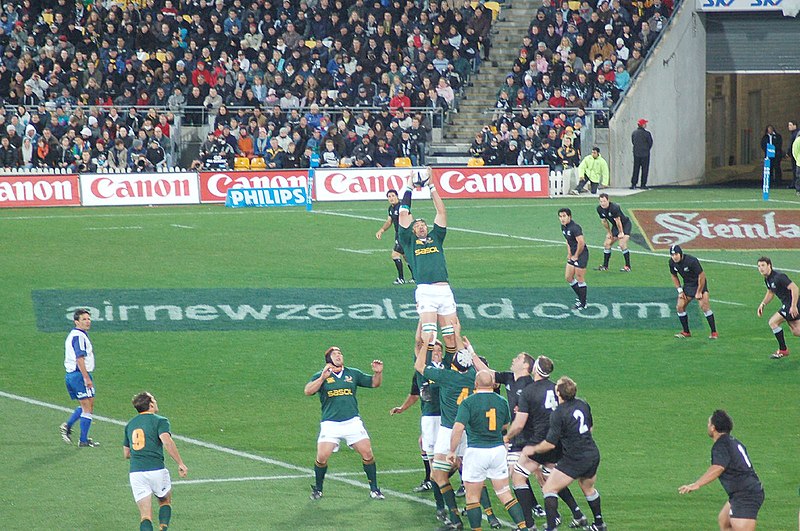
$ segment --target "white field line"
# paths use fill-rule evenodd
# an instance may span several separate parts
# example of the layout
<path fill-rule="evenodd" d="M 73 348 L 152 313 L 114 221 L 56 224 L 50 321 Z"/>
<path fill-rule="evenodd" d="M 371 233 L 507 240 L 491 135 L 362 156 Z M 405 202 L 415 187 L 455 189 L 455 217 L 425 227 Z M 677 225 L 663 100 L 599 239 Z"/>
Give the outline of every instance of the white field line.
<path fill-rule="evenodd" d="M 552 244 L 548 245 L 511 245 L 489 246 L 472 246 L 452 247 L 448 247 L 446 251 L 468 250 L 466 251 L 479 250 L 504 249 L 529 249 L 559 246 L 562 244 Z M 390 249 L 388 248 L 372 249 L 359 249 L 337 248 L 336 250 L 353 253 L 370 255 L 376 253 L 383 253 Z"/>
<path fill-rule="evenodd" d="M 708 299 L 712 302 L 737 306 L 746 306 L 748 305 L 742 303 L 736 302 L 719 300 L 715 299 Z"/>
<path fill-rule="evenodd" d="M 461 232 L 478 235 L 505 238 L 517 240 L 559 245 L 565 245 L 564 241 L 546 239 L 515 235 L 505 233 L 485 231 L 447 226 L 449 232 Z M 312 211 L 313 213 L 327 215 L 337 216 L 370 221 L 385 221 L 385 218 L 381 218 L 372 216 L 367 216 L 330 211 Z M 757 269 L 756 264 L 743 263 L 731 261 L 712 259 L 704 257 L 703 262 L 730 266 L 743 267 L 750 269 Z M 650 251 L 630 250 L 631 254 L 659 257 L 665 259 L 669 256 L 664 252 L 654 252 Z M 798 269 L 781 268 L 781 271 L 797 273 L 800 272 Z M 603 247 L 599 245 L 587 245 L 589 248 L 602 249 Z"/>
<path fill-rule="evenodd" d="M 288 469 L 302 473 L 296 476 L 301 478 L 312 476 L 314 470 L 278 460 L 229 448 L 188 437 L 173 434 L 174 439 L 193 445 L 231 455 Z M 0 396 L 13 400 L 54 410 L 69 413 L 73 411 L 73 409 L 21 396 L 1 391 Z M 422 504 L 431 507 L 435 507 L 435 502 L 393 490 L 382 488 L 382 492 L 393 497 Z M 343 476 L 343 474 L 328 474 L 326 478 L 363 489 L 368 489 L 369 485 Z M 126 422 L 111 418 L 93 414 L 93 419 L 102 422 L 106 422 L 120 426 L 125 426 Z M 504 526 L 513 527 L 511 523 L 501 520 Z"/>
<path fill-rule="evenodd" d="M 114 227 L 88 227 L 83 230 L 91 231 L 114 230 L 140 230 L 143 228 L 140 226 L 118 226 Z"/>
<path fill-rule="evenodd" d="M 193 484 L 221 483 L 281 480 L 311 478 L 315 477 L 313 473 L 307 474 L 281 475 L 222 478 L 214 478 L 190 480 L 184 480 L 176 479 L 171 483 L 184 485 Z M 407 469 L 405 470 L 380 470 L 380 475 L 395 474 L 421 473 L 420 469 Z M 337 473 L 327 474 L 325 478 L 336 477 L 359 476 L 364 474 L 363 472 L 352 472 L 348 473 Z"/>
<path fill-rule="evenodd" d="M 186 229 L 193 229 L 196 227 L 191 226 L 176 224 L 171 224 L 172 227 Z"/>

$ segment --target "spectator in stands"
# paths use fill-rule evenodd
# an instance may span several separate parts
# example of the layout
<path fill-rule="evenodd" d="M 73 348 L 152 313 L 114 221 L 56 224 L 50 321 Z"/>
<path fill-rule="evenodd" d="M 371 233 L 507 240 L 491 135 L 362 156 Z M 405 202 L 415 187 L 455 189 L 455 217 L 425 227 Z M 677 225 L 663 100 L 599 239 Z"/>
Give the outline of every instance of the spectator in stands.
<path fill-rule="evenodd" d="M 326 138 L 324 145 L 324 148 L 320 154 L 320 167 L 334 168 L 339 167 L 339 164 L 341 157 L 340 153 L 336 151 L 334 141 L 330 138 Z"/>
<path fill-rule="evenodd" d="M 239 129 L 239 135 L 237 139 L 237 152 L 238 156 L 250 158 L 254 156 L 254 145 L 252 137 L 248 133 L 247 126 L 241 126 Z"/>
<path fill-rule="evenodd" d="M 394 161 L 397 155 L 394 147 L 388 144 L 386 138 L 378 138 L 377 143 L 377 147 L 374 154 L 375 165 L 378 167 L 394 167 Z"/>
<path fill-rule="evenodd" d="M 0 168 L 14 168 L 18 167 L 20 157 L 17 150 L 10 142 L 8 136 L 4 136 L 0 141 Z"/>
<path fill-rule="evenodd" d="M 129 156 L 123 140 L 121 138 L 117 138 L 114 143 L 114 147 L 110 151 L 108 158 L 108 167 L 113 170 L 126 171 L 129 167 Z"/>

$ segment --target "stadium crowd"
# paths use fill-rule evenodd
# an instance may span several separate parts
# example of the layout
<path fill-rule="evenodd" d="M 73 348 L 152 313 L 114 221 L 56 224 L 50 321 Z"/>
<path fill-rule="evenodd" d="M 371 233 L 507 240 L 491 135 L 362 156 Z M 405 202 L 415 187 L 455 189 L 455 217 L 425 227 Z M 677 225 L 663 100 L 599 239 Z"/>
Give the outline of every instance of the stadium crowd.
<path fill-rule="evenodd" d="M 26 0 L 5 3 L 0 16 L 0 128 L 4 134 L 0 151 L 0 167 L 49 167 L 72 171 L 145 170 L 171 165 L 179 125 L 209 126 L 214 142 L 203 143 L 200 159 L 212 152 L 226 157 L 263 158 L 267 167 L 304 164 L 310 153 L 318 152 L 324 165 L 393 166 L 396 156 L 423 165 L 432 127 L 438 127 L 480 60 L 488 58 L 491 14 L 480 5 L 473 8 L 468 0 L 456 8 L 445 0 L 419 4 L 411 0 L 165 0 Z"/>
<path fill-rule="evenodd" d="M 576 167 L 581 159 L 580 131 L 586 126 L 586 110 L 594 116 L 594 127 L 608 126 L 608 110 L 625 92 L 658 34 L 664 29 L 673 9 L 672 0 L 600 0 L 596 3 L 576 0 L 562 0 L 559 5 L 550 0 L 543 0 L 523 39 L 518 56 L 504 82 L 497 90 L 494 118 L 475 138 L 469 151 L 476 165 L 511 165 L 544 164 L 552 169 Z"/>

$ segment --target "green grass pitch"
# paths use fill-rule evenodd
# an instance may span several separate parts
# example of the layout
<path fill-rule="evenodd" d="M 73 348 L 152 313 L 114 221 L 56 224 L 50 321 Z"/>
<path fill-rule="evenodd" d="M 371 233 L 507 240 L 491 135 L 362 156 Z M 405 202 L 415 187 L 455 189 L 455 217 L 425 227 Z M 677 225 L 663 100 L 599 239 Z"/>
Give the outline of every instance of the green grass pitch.
<path fill-rule="evenodd" d="M 122 426 L 134 413 L 129 398 L 138 391 L 151 390 L 171 423 L 190 475 L 179 481 L 174 463 L 167 459 L 175 483 L 172 530 L 236 529 L 407 530 L 435 528 L 431 495 L 410 492 L 421 481 L 417 409 L 391 418 L 388 410 L 403 401 L 409 389 L 414 319 L 379 317 L 374 306 L 353 306 L 390 298 L 395 312 L 413 301 L 413 286 L 392 286 L 391 241 L 374 239 L 387 211 L 381 202 L 317 204 L 313 213 L 288 209 L 226 210 L 223 206 L 0 210 L 1 344 L 3 348 L 0 388 L 1 529 L 136 529 L 138 518 L 121 449 Z M 609 273 L 587 272 L 590 302 L 645 299 L 668 304 L 668 318 L 606 319 L 462 318 L 464 332 L 495 368 L 505 369 L 519 350 L 551 356 L 556 364 L 555 377 L 566 373 L 578 382 L 579 392 L 592 406 L 602 460 L 597 486 L 603 497 L 603 513 L 612 530 L 712 530 L 726 497 L 718 482 L 683 497 L 676 488 L 699 477 L 709 465 L 711 441 L 705 433 L 706 419 L 715 408 L 727 408 L 765 486 L 766 501 L 759 518 L 759 529 L 788 530 L 798 526 L 800 344 L 787 333 L 791 357 L 776 362 L 767 358 L 777 347 L 766 321 L 754 313 L 765 289 L 754 263 L 765 252 L 796 281 L 800 281 L 798 251 L 697 251 L 708 276 L 721 339 L 709 342 L 707 325 L 696 305 L 689 307 L 694 337 L 684 342 L 671 337 L 678 327 L 665 252 L 653 253 L 638 236 L 632 244 L 633 273 L 619 273 L 623 257 L 615 250 Z M 574 295 L 563 279 L 564 245 L 555 211 L 570 206 L 591 247 L 590 268 L 600 264 L 603 233 L 592 198 L 569 198 L 532 201 L 449 201 L 446 253 L 456 299 L 470 302 L 473 313 L 502 311 L 501 305 L 478 311 L 482 297 L 512 300 L 516 312 L 528 314 L 538 303 L 571 304 Z M 323 500 L 308 500 L 319 417 L 319 400 L 303 396 L 303 385 L 323 364 L 322 351 L 333 343 L 343 348 L 346 364 L 368 370 L 371 359 L 382 358 L 386 365 L 383 387 L 358 391 L 361 413 L 373 441 L 385 502 L 369 501 L 359 457 L 347 448 L 332 457 Z M 80 451 L 61 442 L 57 429 L 71 407 L 63 383 L 63 341 L 71 325 L 62 311 L 40 315 L 49 302 L 55 307 L 77 295 L 115 308 L 127 296 L 180 308 L 181 321 L 162 308 L 148 321 L 143 310 L 132 312 L 130 322 L 95 320 L 91 335 L 97 353 L 95 422 L 91 431 L 102 447 Z M 757 190 L 659 189 L 620 200 L 622 208 L 799 209 L 800 203 L 785 190 L 763 204 Z M 257 323 L 228 319 L 220 306 L 260 301 L 267 293 L 273 314 Z M 332 319 L 271 319 L 297 303 L 325 305 L 314 311 Z M 187 322 L 187 305 L 211 306 L 217 318 Z M 414 212 L 432 220 L 431 201 L 414 202 Z M 509 516 L 496 504 L 497 515 L 507 521 Z"/>

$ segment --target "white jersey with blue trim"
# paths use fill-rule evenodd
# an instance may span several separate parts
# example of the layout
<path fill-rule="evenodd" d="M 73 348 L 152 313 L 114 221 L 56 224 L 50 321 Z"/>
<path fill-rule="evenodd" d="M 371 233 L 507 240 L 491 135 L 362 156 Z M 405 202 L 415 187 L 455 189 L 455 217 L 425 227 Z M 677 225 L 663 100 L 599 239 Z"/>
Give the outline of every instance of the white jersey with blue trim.
<path fill-rule="evenodd" d="M 73 328 L 67 337 L 65 343 L 65 354 L 64 365 L 67 373 L 78 371 L 77 362 L 77 358 L 84 357 L 86 372 L 92 372 L 95 366 L 95 362 L 92 344 L 86 332 L 77 328 Z"/>

